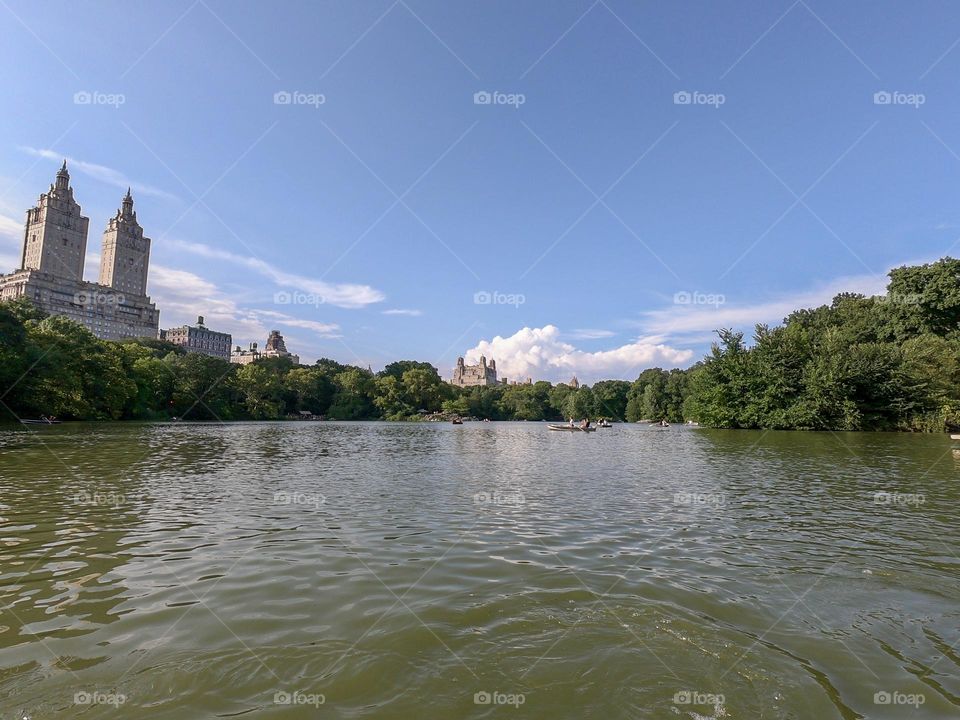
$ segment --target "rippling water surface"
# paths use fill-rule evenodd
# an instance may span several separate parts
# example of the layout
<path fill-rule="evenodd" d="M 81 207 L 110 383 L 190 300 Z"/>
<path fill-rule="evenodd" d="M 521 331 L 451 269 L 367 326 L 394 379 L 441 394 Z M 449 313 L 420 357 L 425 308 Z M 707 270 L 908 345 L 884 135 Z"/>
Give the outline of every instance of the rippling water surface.
<path fill-rule="evenodd" d="M 621 425 L 589 435 L 547 432 L 543 423 L 426 424 L 255 423 L 226 425 L 74 424 L 36 430 L 0 429 L 0 718 L 469 718 L 943 718 L 960 716 L 960 522 L 957 515 L 960 460 L 943 436 L 731 432 Z"/>

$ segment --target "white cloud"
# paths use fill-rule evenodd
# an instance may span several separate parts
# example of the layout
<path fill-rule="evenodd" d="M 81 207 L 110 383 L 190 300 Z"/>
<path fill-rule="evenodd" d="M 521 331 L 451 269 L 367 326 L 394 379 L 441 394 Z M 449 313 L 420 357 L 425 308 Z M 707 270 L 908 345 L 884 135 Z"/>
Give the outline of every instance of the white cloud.
<path fill-rule="evenodd" d="M 317 321 L 296 318 L 276 311 L 256 310 L 255 314 L 259 317 L 270 319 L 283 325 L 311 330 L 319 335 L 329 338 L 333 338 L 340 337 L 339 331 L 341 327 L 335 323 L 325 323 Z"/>
<path fill-rule="evenodd" d="M 94 179 L 115 187 L 125 190 L 129 187 L 136 193 L 169 199 L 177 199 L 174 195 L 155 187 L 131 180 L 121 172 L 115 169 L 63 155 L 48 149 L 39 149 L 21 145 L 19 149 L 33 156 L 55 161 L 59 163 L 66 159 L 70 171 L 76 170 Z"/>
<path fill-rule="evenodd" d="M 587 340 L 602 339 L 613 337 L 616 333 L 610 330 L 596 329 L 577 329 L 567 335 L 574 339 L 583 339 Z"/>
<path fill-rule="evenodd" d="M 340 337 L 338 324 L 304 320 L 275 311 L 256 308 L 240 307 L 213 283 L 191 272 L 161 265 L 153 264 L 150 270 L 150 290 L 152 298 L 161 310 L 161 327 L 166 328 L 195 323 L 198 316 L 204 316 L 206 326 L 214 330 L 231 333 L 234 345 L 245 345 L 251 341 L 262 343 L 272 329 L 288 327 L 310 330 L 310 337 L 296 348 L 288 342 L 288 348 L 301 356 L 303 362 L 310 356 L 318 356 L 322 348 L 311 339 Z"/>
<path fill-rule="evenodd" d="M 0 215 L 0 239 L 18 246 L 22 245 L 24 238 L 24 221 L 20 220 L 15 220 L 4 215 Z"/>
<path fill-rule="evenodd" d="M 382 311 L 382 315 L 403 316 L 417 317 L 423 314 L 421 310 L 415 309 L 390 309 Z"/>
<path fill-rule="evenodd" d="M 168 240 L 167 246 L 183 250 L 205 258 L 223 260 L 244 266 L 269 279 L 279 286 L 293 287 L 318 296 L 326 303 L 339 307 L 352 309 L 361 308 L 367 305 L 383 301 L 386 297 L 383 293 L 367 285 L 355 284 L 335 284 L 284 271 L 260 259 L 241 255 L 211 247 L 201 243 L 193 243 L 176 240 Z"/>
<path fill-rule="evenodd" d="M 676 304 L 663 309 L 643 312 L 637 326 L 645 332 L 665 338 L 685 337 L 691 335 L 712 336 L 715 330 L 722 328 L 749 328 L 758 323 L 778 324 L 795 310 L 816 307 L 830 303 L 835 295 L 844 292 L 860 293 L 868 296 L 883 294 L 888 281 L 885 275 L 864 275 L 838 277 L 811 290 L 785 295 L 758 303 L 736 304 L 727 302 L 708 304 Z M 697 294 L 688 292 L 687 298 Z M 703 297 L 709 293 L 699 293 Z"/>
<path fill-rule="evenodd" d="M 536 380 L 567 381 L 575 373 L 581 381 L 592 382 L 602 379 L 635 379 L 642 369 L 653 366 L 672 367 L 688 364 L 693 357 L 692 350 L 679 350 L 646 338 L 609 350 L 594 352 L 586 352 L 560 340 L 560 331 L 556 326 L 548 325 L 541 328 L 526 327 L 507 338 L 497 336 L 491 341 L 483 340 L 465 354 L 467 363 L 477 363 L 481 355 L 495 360 L 499 374 L 512 379 L 531 377 Z"/>

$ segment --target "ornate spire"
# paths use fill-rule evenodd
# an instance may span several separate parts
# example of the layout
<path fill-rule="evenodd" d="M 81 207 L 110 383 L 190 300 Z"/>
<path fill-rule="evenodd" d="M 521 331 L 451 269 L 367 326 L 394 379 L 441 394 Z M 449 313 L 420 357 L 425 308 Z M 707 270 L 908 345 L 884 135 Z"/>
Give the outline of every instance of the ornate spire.
<path fill-rule="evenodd" d="M 133 201 L 130 189 L 128 186 L 128 190 L 122 202 L 122 208 L 121 215 L 126 218 L 133 217 Z"/>
<path fill-rule="evenodd" d="M 69 181 L 70 177 L 67 168 L 66 159 L 64 159 L 62 166 L 57 173 L 55 187 L 59 190 L 67 190 L 69 186 Z"/>

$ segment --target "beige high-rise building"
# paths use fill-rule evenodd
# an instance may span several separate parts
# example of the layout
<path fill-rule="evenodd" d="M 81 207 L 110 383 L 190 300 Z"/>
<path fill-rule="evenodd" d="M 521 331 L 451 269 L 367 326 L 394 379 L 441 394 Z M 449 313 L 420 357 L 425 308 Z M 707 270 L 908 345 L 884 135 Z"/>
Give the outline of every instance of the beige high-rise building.
<path fill-rule="evenodd" d="M 244 350 L 238 345 L 230 355 L 230 362 L 237 364 L 249 364 L 264 358 L 289 358 L 294 365 L 299 365 L 299 356 L 291 353 L 287 350 L 283 336 L 276 330 L 272 330 L 269 335 L 264 350 L 260 351 L 256 343 L 251 343 L 248 350 Z"/>
<path fill-rule="evenodd" d="M 83 274 L 89 219 L 81 215 L 80 205 L 75 201 L 65 161 L 48 192 L 41 194 L 37 205 L 27 211 L 21 265 L 8 275 L 0 275 L 0 301 L 26 297 L 47 314 L 66 317 L 83 325 L 100 339 L 119 339 L 131 337 L 158 337 L 159 311 L 146 293 L 150 240 L 144 237 L 133 210 L 133 200 L 129 189 L 116 216 L 109 221 L 105 232 L 99 283 L 84 282 Z"/>
<path fill-rule="evenodd" d="M 65 160 L 48 192 L 41 194 L 37 205 L 27 211 L 21 269 L 26 270 L 30 269 L 76 281 L 82 280 L 89 218 L 82 216 L 80 205 L 73 198 L 73 191 L 69 184 L 69 175 Z"/>
<path fill-rule="evenodd" d="M 103 235 L 99 284 L 111 287 L 120 292 L 136 296 L 145 296 L 151 240 L 143 236 L 143 229 L 138 223 L 136 213 L 133 209 L 133 201 L 129 187 L 121 207 L 109 221 Z"/>

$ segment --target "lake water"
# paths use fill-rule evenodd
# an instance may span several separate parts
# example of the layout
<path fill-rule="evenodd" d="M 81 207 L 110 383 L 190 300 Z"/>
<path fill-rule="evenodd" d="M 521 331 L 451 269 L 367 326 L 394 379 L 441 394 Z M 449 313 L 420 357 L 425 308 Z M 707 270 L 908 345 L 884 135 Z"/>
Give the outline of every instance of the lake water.
<path fill-rule="evenodd" d="M 34 430 L 0 429 L 0 718 L 470 718 L 943 718 L 960 716 L 960 481 L 960 461 L 945 436 L 717 431 L 620 425 L 591 434 L 550 432 L 540 423 L 395 424 L 385 423 L 76 424 Z"/>

